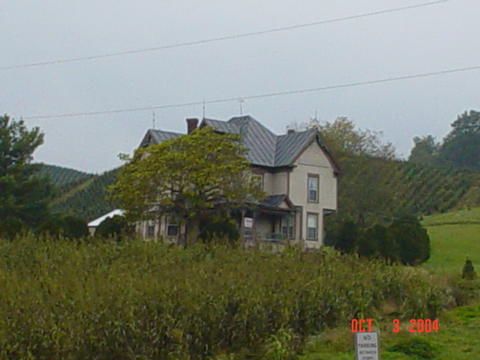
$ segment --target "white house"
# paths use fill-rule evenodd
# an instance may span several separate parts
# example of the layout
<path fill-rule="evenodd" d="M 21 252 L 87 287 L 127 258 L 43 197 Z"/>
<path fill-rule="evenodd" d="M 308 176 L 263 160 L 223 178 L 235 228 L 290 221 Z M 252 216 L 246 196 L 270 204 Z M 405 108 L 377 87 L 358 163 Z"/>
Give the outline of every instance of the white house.
<path fill-rule="evenodd" d="M 286 134 L 276 135 L 251 116 L 241 116 L 225 121 L 209 119 L 187 119 L 187 134 L 176 133 L 159 130 L 148 130 L 141 143 L 140 147 L 147 147 L 180 136 L 187 136 L 198 127 L 210 126 L 220 133 L 228 133 L 239 134 L 244 145 L 248 150 L 248 156 L 253 174 L 259 177 L 267 197 L 258 205 L 245 211 L 239 220 L 242 236 L 246 242 L 256 242 L 265 241 L 269 242 L 288 241 L 292 243 L 302 243 L 305 248 L 318 248 L 322 245 L 324 236 L 324 217 L 337 211 L 337 181 L 339 169 L 334 159 L 323 142 L 317 130 L 295 131 L 289 130 Z M 180 238 L 183 230 L 179 228 L 174 218 L 166 214 L 161 219 L 142 223 L 138 230 L 144 238 L 161 238 L 175 242 Z"/>

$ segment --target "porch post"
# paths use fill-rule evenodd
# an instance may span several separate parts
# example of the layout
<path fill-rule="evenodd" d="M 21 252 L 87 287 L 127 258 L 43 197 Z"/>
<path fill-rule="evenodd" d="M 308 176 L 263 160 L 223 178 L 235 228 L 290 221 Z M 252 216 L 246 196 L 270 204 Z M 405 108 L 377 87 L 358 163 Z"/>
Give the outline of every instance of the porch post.
<path fill-rule="evenodd" d="M 253 242 L 258 249 L 258 244 L 257 233 L 256 228 L 257 230 L 257 225 L 258 211 L 255 209 L 252 214 L 253 218 L 252 237 Z"/>
<path fill-rule="evenodd" d="M 241 209 L 240 226 L 240 238 L 241 242 L 243 245 L 244 246 L 246 245 L 245 240 L 245 234 L 244 220 L 246 212 L 247 211 L 243 208 Z"/>

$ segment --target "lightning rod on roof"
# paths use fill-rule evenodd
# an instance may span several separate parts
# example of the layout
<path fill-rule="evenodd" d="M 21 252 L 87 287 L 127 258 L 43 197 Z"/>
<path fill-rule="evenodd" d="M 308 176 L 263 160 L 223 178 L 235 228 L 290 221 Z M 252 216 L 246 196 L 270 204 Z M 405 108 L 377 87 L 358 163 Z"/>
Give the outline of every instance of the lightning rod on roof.
<path fill-rule="evenodd" d="M 240 114 L 241 115 L 243 115 L 243 105 L 245 102 L 245 100 L 243 98 L 239 98 L 238 102 L 239 100 Z"/>
<path fill-rule="evenodd" d="M 152 127 L 155 131 L 156 127 L 156 115 L 155 111 L 152 111 Z"/>

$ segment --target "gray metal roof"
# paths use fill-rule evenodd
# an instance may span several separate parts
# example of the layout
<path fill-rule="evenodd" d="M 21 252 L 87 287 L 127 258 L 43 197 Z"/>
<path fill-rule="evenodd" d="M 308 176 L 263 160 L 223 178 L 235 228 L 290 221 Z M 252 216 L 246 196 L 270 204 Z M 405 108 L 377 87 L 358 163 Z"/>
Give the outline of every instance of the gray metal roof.
<path fill-rule="evenodd" d="M 251 116 L 247 116 L 235 117 L 227 121 L 223 121 L 207 119 L 202 122 L 202 126 L 205 125 L 211 126 L 220 132 L 240 134 L 244 145 L 249 150 L 248 157 L 253 165 L 272 167 L 290 166 L 300 153 L 315 137 L 317 133 L 315 129 L 299 132 L 295 132 L 279 136 L 276 135 Z"/>
<path fill-rule="evenodd" d="M 153 144 L 158 144 L 167 140 L 168 140 L 184 135 L 184 134 L 166 131 L 150 129 L 144 137 L 140 145 L 140 147 L 144 147 Z"/>
<path fill-rule="evenodd" d="M 314 140 L 317 135 L 317 130 L 313 129 L 308 130 L 300 132 L 294 132 L 284 135 L 277 137 L 277 143 L 275 159 L 275 166 L 286 166 L 290 165 L 303 150 Z"/>
<path fill-rule="evenodd" d="M 228 122 L 218 120 L 210 119 L 203 119 L 202 124 L 208 125 L 217 130 L 220 132 L 227 133 L 236 134 L 240 134 L 240 127 L 236 124 Z"/>
<path fill-rule="evenodd" d="M 223 133 L 239 134 L 244 145 L 248 150 L 248 159 L 253 165 L 269 167 L 280 167 L 292 165 L 296 158 L 317 136 L 317 130 L 313 129 L 300 132 L 294 132 L 279 136 L 276 135 L 251 116 L 234 117 L 227 121 L 216 120 L 212 119 L 203 119 L 200 126 L 210 126 L 216 130 Z M 141 146 L 158 143 L 183 135 L 183 134 L 158 130 L 149 130 L 142 141 Z"/>

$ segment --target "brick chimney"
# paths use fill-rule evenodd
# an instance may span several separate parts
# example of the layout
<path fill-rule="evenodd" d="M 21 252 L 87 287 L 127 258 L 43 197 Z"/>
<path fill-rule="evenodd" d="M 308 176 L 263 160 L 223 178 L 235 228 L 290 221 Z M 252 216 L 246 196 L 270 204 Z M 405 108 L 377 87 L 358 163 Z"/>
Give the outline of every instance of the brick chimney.
<path fill-rule="evenodd" d="M 199 119 L 197 118 L 188 118 L 186 119 L 187 125 L 187 133 L 190 134 L 198 127 Z"/>

